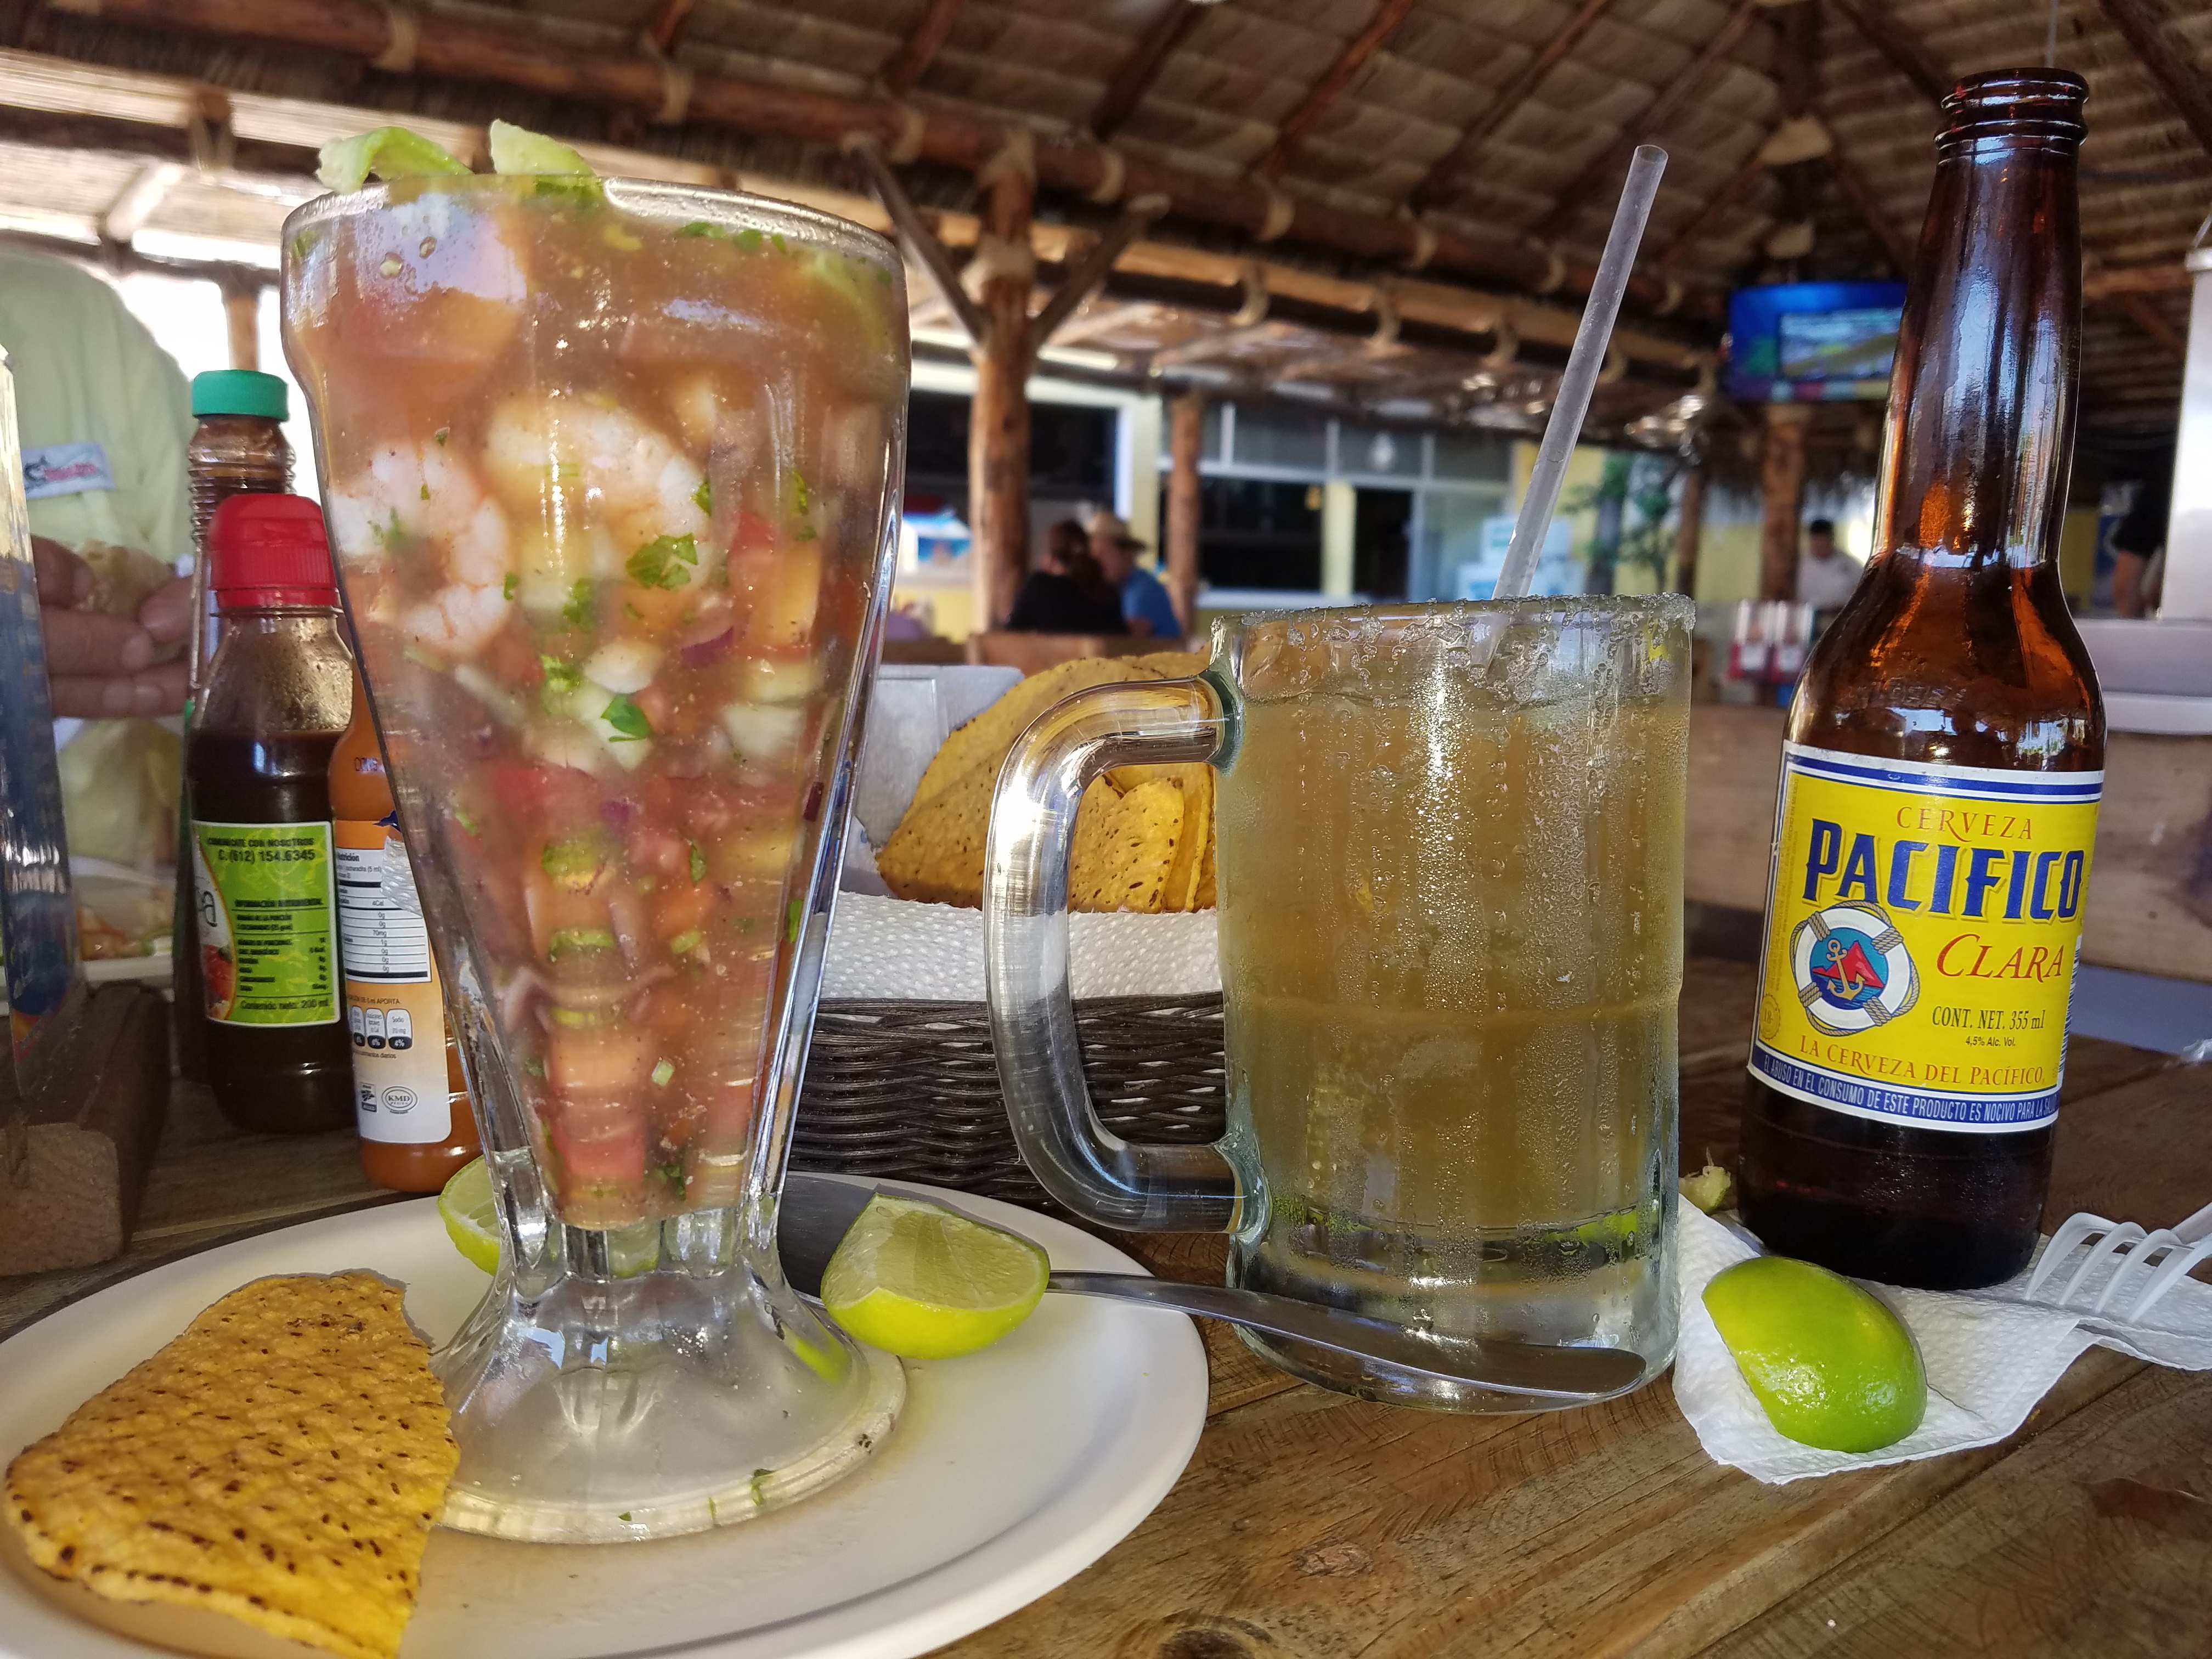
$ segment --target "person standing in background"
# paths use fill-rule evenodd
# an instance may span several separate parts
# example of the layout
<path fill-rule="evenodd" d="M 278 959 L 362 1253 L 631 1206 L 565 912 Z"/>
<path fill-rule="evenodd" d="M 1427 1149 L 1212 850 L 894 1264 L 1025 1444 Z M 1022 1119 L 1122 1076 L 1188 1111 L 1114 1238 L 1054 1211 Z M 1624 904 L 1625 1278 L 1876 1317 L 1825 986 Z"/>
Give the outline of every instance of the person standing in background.
<path fill-rule="evenodd" d="M 2112 605 L 2121 617 L 2139 618 L 2154 616 L 2160 605 L 2163 554 L 2170 514 L 2172 478 L 2170 471 L 2142 480 L 2132 506 L 2113 533 Z"/>
<path fill-rule="evenodd" d="M 1087 526 L 1091 554 L 1108 581 L 1120 591 L 1123 613 L 1132 633 L 1171 641 L 1182 638 L 1182 628 L 1167 590 L 1155 574 L 1136 563 L 1137 556 L 1146 544 L 1133 535 L 1127 524 L 1114 513 L 1102 509 L 1093 513 Z"/>
<path fill-rule="evenodd" d="M 1833 522 L 1826 519 L 1814 519 L 1806 525 L 1806 542 L 1799 559 L 1796 579 L 1796 600 L 1818 612 L 1838 610 L 1850 598 L 1865 569 L 1863 562 L 1838 550 Z"/>
<path fill-rule="evenodd" d="M 106 282 L 63 260 L 0 246 L 0 339 L 12 372 L 53 709 L 58 718 L 176 714 L 185 693 L 181 648 L 191 627 L 189 581 L 161 573 L 191 550 L 185 455 L 192 425 L 186 379 Z"/>

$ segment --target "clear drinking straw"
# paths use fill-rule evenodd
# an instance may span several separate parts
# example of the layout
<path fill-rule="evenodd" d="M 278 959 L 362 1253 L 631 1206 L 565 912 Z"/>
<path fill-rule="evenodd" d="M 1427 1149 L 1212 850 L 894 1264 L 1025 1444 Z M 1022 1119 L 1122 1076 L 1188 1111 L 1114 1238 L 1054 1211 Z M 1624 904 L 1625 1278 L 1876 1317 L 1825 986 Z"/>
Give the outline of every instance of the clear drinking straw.
<path fill-rule="evenodd" d="M 1517 599 L 1526 594 L 1559 497 L 1571 455 L 1581 433 L 1646 223 L 1667 160 L 1667 152 L 1655 145 L 1638 146 L 1540 447 L 1504 562 L 1492 597 L 1496 599 Z"/>

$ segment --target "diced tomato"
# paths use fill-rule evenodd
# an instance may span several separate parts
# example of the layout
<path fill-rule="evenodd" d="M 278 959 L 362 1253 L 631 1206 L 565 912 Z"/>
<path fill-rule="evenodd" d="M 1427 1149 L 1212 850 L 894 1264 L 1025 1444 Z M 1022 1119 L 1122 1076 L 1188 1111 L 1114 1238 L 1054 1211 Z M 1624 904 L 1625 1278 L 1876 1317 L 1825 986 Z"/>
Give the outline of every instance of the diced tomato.
<path fill-rule="evenodd" d="M 636 1015 L 636 1023 L 641 1029 L 663 1037 L 672 1037 L 681 1033 L 691 1022 L 695 1013 L 684 991 L 672 984 L 662 984 L 648 993 Z"/>
<path fill-rule="evenodd" d="M 586 1186 L 610 1186 L 642 1181 L 647 1152 L 647 1120 L 641 1103 L 634 1101 L 566 1102 L 558 1109 L 552 1131 L 554 1146 L 570 1183 Z"/>
<path fill-rule="evenodd" d="M 740 512 L 734 527 L 729 550 L 732 560 L 763 558 L 773 555 L 775 545 L 775 532 L 767 520 L 751 512 Z"/>
<path fill-rule="evenodd" d="M 747 816 L 748 800 L 731 785 L 711 780 L 698 780 L 682 790 L 678 808 L 684 825 L 692 838 L 705 843 L 720 838 Z"/>
<path fill-rule="evenodd" d="M 493 793 L 502 810 L 517 817 L 535 821 L 573 822 L 595 816 L 599 787 L 590 775 L 572 768 L 502 763 L 492 767 Z"/>
<path fill-rule="evenodd" d="M 643 1088 L 654 1062 L 653 1036 L 626 1024 L 578 1028 L 556 1025 L 550 1035 L 548 1048 L 548 1079 L 554 1091 L 569 1102 L 609 1100 Z"/>
<path fill-rule="evenodd" d="M 626 849 L 630 863 L 636 868 L 664 878 L 690 879 L 690 848 L 686 839 L 642 814 L 631 827 L 626 838 Z"/>
<path fill-rule="evenodd" d="M 687 874 L 654 895 L 652 922 L 653 935 L 664 943 L 692 931 L 702 930 L 718 897 L 717 889 L 709 882 L 691 883 Z"/>
<path fill-rule="evenodd" d="M 526 689 L 533 692 L 543 684 L 544 670 L 539 655 L 527 633 L 518 628 L 510 627 L 501 629 L 487 646 L 482 659 L 483 665 L 495 679 L 511 689 Z"/>
<path fill-rule="evenodd" d="M 696 738 L 704 728 L 704 720 L 696 708 L 690 705 L 678 706 L 664 685 L 656 681 L 634 694 L 634 700 L 654 735 L 677 739 Z"/>

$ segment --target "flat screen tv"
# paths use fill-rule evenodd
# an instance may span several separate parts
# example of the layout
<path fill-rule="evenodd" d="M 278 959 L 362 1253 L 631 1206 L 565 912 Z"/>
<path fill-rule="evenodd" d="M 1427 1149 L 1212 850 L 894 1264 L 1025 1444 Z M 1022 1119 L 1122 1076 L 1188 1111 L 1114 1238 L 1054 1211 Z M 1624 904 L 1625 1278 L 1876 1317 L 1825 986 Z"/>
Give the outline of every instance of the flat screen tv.
<path fill-rule="evenodd" d="M 1737 289 L 1730 299 L 1729 395 L 1744 403 L 1885 399 L 1905 291 L 1901 282 L 1777 284 Z"/>

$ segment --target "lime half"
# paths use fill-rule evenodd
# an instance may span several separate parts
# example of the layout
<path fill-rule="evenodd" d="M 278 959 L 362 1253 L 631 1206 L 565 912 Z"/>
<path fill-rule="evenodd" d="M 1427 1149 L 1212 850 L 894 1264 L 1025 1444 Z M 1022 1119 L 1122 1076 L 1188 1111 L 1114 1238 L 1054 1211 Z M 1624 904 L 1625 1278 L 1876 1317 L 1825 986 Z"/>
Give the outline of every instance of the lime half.
<path fill-rule="evenodd" d="M 1737 1263 L 1715 1275 L 1703 1291 L 1703 1301 L 1752 1391 L 1778 1431 L 1799 1443 L 1846 1453 L 1874 1452 L 1902 1440 L 1922 1424 L 1928 1398 L 1923 1360 L 1912 1335 L 1885 1304 L 1846 1278 L 1805 1261 L 1769 1255 Z"/>
<path fill-rule="evenodd" d="M 833 1254 L 823 1277 L 821 1299 L 834 1319 L 857 1340 L 907 1358 L 939 1360 L 974 1352 L 1005 1336 L 1025 1320 L 1045 1291 L 1050 1265 L 1045 1251 L 1031 1241 L 925 1201 L 878 1194 L 865 1208 Z"/>
<path fill-rule="evenodd" d="M 442 1188 L 438 1201 L 438 1212 L 453 1243 L 464 1256 L 486 1273 L 496 1273 L 500 1261 L 500 1241 L 496 1206 L 484 1159 L 477 1158 L 455 1173 Z"/>

